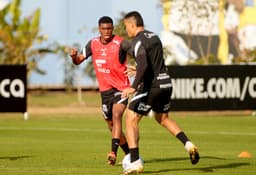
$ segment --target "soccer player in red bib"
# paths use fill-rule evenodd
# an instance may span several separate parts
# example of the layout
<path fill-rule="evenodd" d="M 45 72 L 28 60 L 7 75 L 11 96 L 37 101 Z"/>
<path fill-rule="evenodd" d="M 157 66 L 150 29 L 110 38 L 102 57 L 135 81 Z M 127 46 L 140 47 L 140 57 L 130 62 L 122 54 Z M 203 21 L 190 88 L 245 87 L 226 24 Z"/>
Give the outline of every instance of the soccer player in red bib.
<path fill-rule="evenodd" d="M 99 19 L 98 24 L 98 29 L 101 36 L 93 38 L 89 41 L 80 53 L 74 48 L 71 49 L 70 55 L 74 64 L 78 65 L 91 56 L 98 83 L 101 96 L 102 106 L 102 110 L 104 118 L 107 123 L 110 130 L 112 134 L 112 147 L 110 152 L 108 155 L 108 162 L 110 165 L 114 165 L 116 161 L 118 147 L 120 146 L 124 151 L 125 155 L 129 153 L 128 145 L 124 134 L 122 130 L 122 116 L 126 108 L 129 99 L 121 99 L 121 92 L 126 88 L 130 86 L 129 80 L 126 74 L 126 52 L 129 47 L 129 42 L 125 41 L 119 36 L 113 34 L 113 21 L 109 16 L 104 16 Z"/>

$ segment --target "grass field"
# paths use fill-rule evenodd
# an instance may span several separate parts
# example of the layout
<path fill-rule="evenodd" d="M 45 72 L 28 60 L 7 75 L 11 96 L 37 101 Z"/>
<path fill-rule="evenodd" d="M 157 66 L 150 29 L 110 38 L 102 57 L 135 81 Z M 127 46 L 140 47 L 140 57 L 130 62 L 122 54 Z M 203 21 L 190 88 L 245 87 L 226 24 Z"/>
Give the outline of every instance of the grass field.
<path fill-rule="evenodd" d="M 35 107 L 41 107 L 44 112 L 31 112 L 27 121 L 23 120 L 22 114 L 1 114 L 0 121 L 0 175 L 61 175 L 117 175 L 121 173 L 122 169 L 120 165 L 112 166 L 107 165 L 106 160 L 106 156 L 110 148 L 110 135 L 100 114 L 97 110 L 86 112 L 89 108 L 97 109 L 99 98 L 96 94 L 85 94 L 84 105 L 76 105 L 76 96 L 73 94 L 45 94 L 29 95 L 28 100 L 29 110 Z M 140 126 L 141 130 L 140 151 L 141 155 L 144 160 L 144 174 L 155 175 L 196 175 L 200 174 L 207 175 L 248 175 L 255 174 L 256 170 L 256 118 L 245 112 L 236 113 L 232 112 L 218 113 L 181 113 L 175 112 L 170 114 L 180 125 L 190 138 L 198 145 L 201 155 L 201 159 L 198 165 L 191 165 L 188 155 L 180 142 L 156 124 L 152 118 L 144 118 Z M 242 151 L 246 151 L 251 154 L 251 158 L 239 158 L 238 156 Z M 84 112 L 74 112 L 58 111 L 57 108 L 77 109 Z M 45 110 L 51 107 L 56 108 L 56 113 L 49 113 Z M 120 148 L 117 161 L 121 161 L 123 154 Z"/>

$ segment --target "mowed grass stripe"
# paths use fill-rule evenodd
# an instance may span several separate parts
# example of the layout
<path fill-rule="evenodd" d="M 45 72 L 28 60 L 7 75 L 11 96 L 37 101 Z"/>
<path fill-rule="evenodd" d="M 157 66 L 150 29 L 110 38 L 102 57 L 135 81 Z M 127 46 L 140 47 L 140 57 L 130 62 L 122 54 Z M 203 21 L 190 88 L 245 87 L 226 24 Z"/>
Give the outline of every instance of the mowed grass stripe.
<path fill-rule="evenodd" d="M 73 128 L 30 128 L 12 127 L 1 127 L 0 125 L 0 130 L 10 130 L 23 131 L 21 130 L 28 131 L 49 131 L 66 132 L 93 132 L 106 132 L 106 129 L 99 129 L 95 130 L 92 128 L 81 129 Z M 256 132 L 234 132 L 220 131 L 216 132 L 202 131 L 190 131 L 189 133 L 193 134 L 206 135 L 229 135 L 236 136 L 234 135 L 241 136 L 256 136 Z M 164 131 L 155 131 L 155 133 L 161 133 Z M 147 133 L 147 131 L 142 131 L 145 133 Z"/>

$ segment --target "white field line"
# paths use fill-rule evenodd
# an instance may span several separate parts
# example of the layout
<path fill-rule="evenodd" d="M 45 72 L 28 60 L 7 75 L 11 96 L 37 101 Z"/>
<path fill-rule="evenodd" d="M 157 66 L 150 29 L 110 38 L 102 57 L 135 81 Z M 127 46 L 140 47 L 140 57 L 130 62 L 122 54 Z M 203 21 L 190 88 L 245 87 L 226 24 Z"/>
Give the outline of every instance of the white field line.
<path fill-rule="evenodd" d="M 0 127 L 0 130 L 11 130 L 16 131 L 14 130 L 21 131 L 49 131 L 66 132 L 93 132 L 91 131 L 96 132 L 104 132 L 109 130 L 105 129 L 85 129 L 69 128 L 27 128 L 11 127 Z"/>
<path fill-rule="evenodd" d="M 237 136 L 235 135 L 240 136 L 256 136 L 256 132 L 235 132 L 229 131 L 231 132 L 225 131 L 212 132 L 204 131 L 195 131 L 193 132 L 194 131 L 190 132 L 189 133 L 205 135 L 217 135 L 215 134 L 220 135 L 230 135 Z"/>
<path fill-rule="evenodd" d="M 104 132 L 109 131 L 106 129 L 92 129 L 88 128 L 84 129 L 72 128 L 28 128 L 10 127 L 0 127 L 0 130 L 24 131 L 49 131 L 66 132 L 100 132 Z M 231 132 L 225 131 L 212 132 L 208 131 L 191 131 L 188 133 L 203 135 L 230 135 L 237 136 L 235 135 L 242 136 L 256 136 L 256 132 L 235 132 L 229 131 Z M 161 133 L 164 131 L 157 132 L 159 131 L 155 131 L 155 133 Z M 146 132 L 148 131 L 144 131 L 142 132 Z"/>

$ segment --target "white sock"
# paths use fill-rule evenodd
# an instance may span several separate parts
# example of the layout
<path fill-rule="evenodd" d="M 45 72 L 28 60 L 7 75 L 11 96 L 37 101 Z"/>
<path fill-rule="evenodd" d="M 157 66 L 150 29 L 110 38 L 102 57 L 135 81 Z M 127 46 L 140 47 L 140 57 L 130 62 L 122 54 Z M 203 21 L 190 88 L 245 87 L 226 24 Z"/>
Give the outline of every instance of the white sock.
<path fill-rule="evenodd" d="M 185 148 L 187 152 L 188 150 L 188 153 L 190 149 L 194 147 L 194 145 L 191 141 L 187 141 L 185 144 Z"/>

